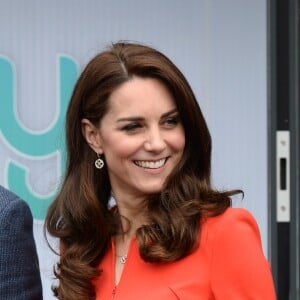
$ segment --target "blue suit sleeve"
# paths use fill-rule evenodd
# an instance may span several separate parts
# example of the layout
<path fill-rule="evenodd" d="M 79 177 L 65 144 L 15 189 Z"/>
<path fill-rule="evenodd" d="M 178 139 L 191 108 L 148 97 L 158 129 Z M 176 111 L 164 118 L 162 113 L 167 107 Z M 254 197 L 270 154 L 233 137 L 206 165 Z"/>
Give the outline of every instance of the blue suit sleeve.
<path fill-rule="evenodd" d="M 8 192 L 3 193 L 1 190 L 0 223 L 0 294 L 2 299 L 16 299 L 21 300 L 42 299 L 42 288 L 39 267 L 37 252 L 33 236 L 33 220 L 31 212 L 27 204 L 15 195 Z"/>

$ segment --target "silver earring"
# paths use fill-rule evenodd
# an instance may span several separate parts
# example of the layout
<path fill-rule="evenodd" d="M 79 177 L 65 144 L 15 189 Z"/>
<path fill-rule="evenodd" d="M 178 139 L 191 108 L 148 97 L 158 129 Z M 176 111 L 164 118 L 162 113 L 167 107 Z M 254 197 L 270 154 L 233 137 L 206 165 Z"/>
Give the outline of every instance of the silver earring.
<path fill-rule="evenodd" d="M 102 169 L 104 167 L 104 163 L 103 159 L 100 158 L 100 154 L 97 154 L 98 157 L 95 161 L 95 167 L 98 169 Z"/>

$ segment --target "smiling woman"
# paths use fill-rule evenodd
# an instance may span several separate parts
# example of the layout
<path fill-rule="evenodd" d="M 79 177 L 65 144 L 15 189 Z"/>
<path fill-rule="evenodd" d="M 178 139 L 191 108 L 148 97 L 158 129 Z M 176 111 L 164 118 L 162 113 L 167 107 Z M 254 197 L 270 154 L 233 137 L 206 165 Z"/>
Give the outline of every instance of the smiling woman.
<path fill-rule="evenodd" d="M 242 191 L 217 191 L 211 186 L 210 177 L 211 151 L 211 138 L 204 118 L 190 86 L 180 71 L 165 55 L 150 47 L 129 43 L 117 43 L 93 58 L 83 71 L 75 87 L 67 113 L 66 134 L 68 149 L 68 163 L 66 176 L 59 194 L 49 209 L 46 220 L 46 228 L 51 235 L 60 238 L 61 247 L 60 260 L 54 272 L 60 283 L 53 291 L 59 299 L 169 300 L 174 299 L 275 299 L 271 272 L 262 251 L 258 227 L 252 216 L 246 210 L 230 208 L 230 197 Z M 110 201 L 113 196 L 116 205 L 111 208 Z"/>
<path fill-rule="evenodd" d="M 96 127 L 87 119 L 82 119 L 83 133 L 88 143 L 96 153 L 104 155 L 113 193 L 118 202 L 118 210 L 123 216 L 122 209 L 134 202 L 143 201 L 146 195 L 160 192 L 167 178 L 180 161 L 183 153 L 185 142 L 184 132 L 173 96 L 165 86 L 157 79 L 134 77 L 124 83 L 113 92 L 108 99 L 109 103 L 108 111 Z M 130 230 L 134 230 L 143 224 L 137 224 Z"/>

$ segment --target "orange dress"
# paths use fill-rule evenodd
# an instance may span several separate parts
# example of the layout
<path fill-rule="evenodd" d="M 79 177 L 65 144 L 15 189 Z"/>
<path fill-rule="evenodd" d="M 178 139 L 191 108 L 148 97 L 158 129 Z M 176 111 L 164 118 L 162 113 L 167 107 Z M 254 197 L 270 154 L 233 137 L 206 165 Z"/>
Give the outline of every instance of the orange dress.
<path fill-rule="evenodd" d="M 199 247 L 196 251 L 179 261 L 168 263 L 146 263 L 140 257 L 135 237 L 131 242 L 126 263 L 118 285 L 114 284 L 114 272 L 115 256 L 113 243 L 100 264 L 103 274 L 95 281 L 96 291 L 96 300 L 218 300 L 272 300 L 276 299 L 270 266 L 263 254 L 258 226 L 250 213 L 243 209 L 237 208 L 228 208 L 222 215 L 206 219 L 202 225 Z"/>

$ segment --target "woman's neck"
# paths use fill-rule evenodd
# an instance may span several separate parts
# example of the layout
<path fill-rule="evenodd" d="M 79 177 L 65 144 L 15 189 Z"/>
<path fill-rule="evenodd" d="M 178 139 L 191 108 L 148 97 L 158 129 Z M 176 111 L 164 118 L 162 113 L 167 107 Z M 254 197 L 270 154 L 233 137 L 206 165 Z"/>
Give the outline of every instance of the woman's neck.
<path fill-rule="evenodd" d="M 121 227 L 120 230 L 124 239 L 130 239 L 134 236 L 137 229 L 143 225 L 148 224 L 147 209 L 146 201 L 145 197 L 141 198 L 134 198 L 126 197 L 126 199 L 123 197 L 121 198 L 116 195 L 114 197 L 116 202 L 118 213 L 120 216 Z"/>

